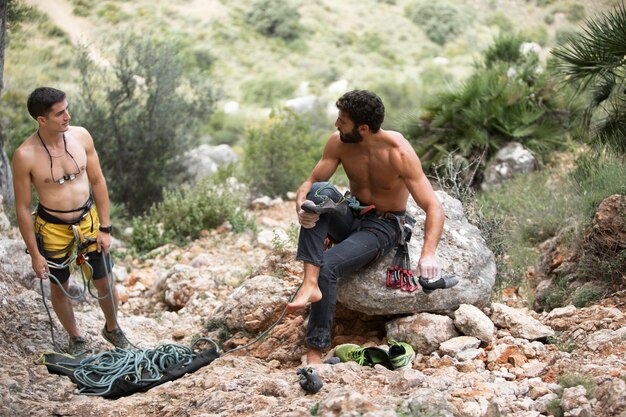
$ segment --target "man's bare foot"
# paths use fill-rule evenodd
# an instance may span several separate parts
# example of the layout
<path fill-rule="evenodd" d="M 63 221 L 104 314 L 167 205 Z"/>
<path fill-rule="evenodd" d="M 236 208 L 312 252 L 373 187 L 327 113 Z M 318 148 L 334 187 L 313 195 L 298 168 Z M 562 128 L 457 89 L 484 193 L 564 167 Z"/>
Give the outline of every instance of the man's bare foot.
<path fill-rule="evenodd" d="M 309 286 L 303 285 L 299 290 L 294 300 L 287 305 L 287 311 L 291 312 L 304 307 L 308 304 L 317 302 L 322 299 L 322 294 L 319 288 L 315 285 Z"/>
<path fill-rule="evenodd" d="M 309 347 L 307 351 L 307 365 L 323 364 L 322 358 L 322 354 L 321 350 Z"/>

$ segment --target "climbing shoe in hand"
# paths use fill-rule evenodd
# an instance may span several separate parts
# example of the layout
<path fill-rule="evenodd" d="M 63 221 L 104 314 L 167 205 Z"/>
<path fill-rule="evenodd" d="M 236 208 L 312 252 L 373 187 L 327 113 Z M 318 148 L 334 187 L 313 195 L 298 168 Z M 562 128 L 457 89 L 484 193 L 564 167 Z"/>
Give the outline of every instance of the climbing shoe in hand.
<path fill-rule="evenodd" d="M 389 347 L 389 359 L 394 370 L 395 369 L 408 369 L 412 367 L 412 362 L 415 357 L 415 353 L 411 345 L 404 342 L 399 342 L 391 339 L 388 341 Z"/>
<path fill-rule="evenodd" d="M 327 182 L 318 182 L 313 185 L 307 196 L 307 200 L 300 206 L 303 210 L 311 213 L 322 214 L 345 215 L 348 208 L 348 200 L 331 184 Z"/>
<path fill-rule="evenodd" d="M 101 331 L 102 335 L 105 339 L 116 347 L 123 349 L 128 347 L 129 343 L 121 329 L 117 328 L 110 332 L 106 328 L 106 324 Z"/>
<path fill-rule="evenodd" d="M 424 293 L 428 294 L 432 293 L 435 289 L 445 289 L 450 288 L 458 284 L 459 280 L 459 276 L 452 274 L 444 274 L 439 278 L 435 280 L 428 280 L 419 276 L 418 282 L 422 286 Z"/>

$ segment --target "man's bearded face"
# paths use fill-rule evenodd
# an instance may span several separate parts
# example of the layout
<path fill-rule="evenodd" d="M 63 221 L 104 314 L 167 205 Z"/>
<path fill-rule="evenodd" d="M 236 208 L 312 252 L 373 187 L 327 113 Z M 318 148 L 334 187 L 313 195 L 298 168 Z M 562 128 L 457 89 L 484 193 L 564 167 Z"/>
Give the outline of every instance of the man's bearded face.
<path fill-rule="evenodd" d="M 361 142 L 363 138 L 356 127 L 353 127 L 352 131 L 350 133 L 346 133 L 342 132 L 339 128 L 338 130 L 340 134 L 340 140 L 344 143 L 357 143 Z"/>

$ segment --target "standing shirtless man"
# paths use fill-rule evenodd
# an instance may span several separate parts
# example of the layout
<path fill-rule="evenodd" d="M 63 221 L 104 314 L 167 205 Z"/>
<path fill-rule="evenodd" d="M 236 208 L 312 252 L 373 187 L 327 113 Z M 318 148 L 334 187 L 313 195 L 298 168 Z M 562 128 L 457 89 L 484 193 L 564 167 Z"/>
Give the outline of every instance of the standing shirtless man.
<path fill-rule="evenodd" d="M 321 363 L 322 351 L 331 345 L 331 329 L 335 310 L 337 278 L 362 268 L 384 255 L 397 245 L 401 232 L 397 216 L 404 215 L 409 193 L 426 214 L 423 248 L 416 269 L 416 275 L 429 279 L 435 278 L 439 273 L 436 249 L 442 234 L 444 219 L 443 209 L 422 169 L 420 161 L 411 145 L 399 132 L 381 130 L 384 114 L 384 105 L 378 96 L 366 90 L 355 90 L 345 94 L 335 103 L 339 111 L 335 126 L 338 130 L 329 137 L 321 159 L 298 190 L 296 198 L 296 208 L 301 229 L 298 246 L 297 259 L 304 262 L 304 282 L 294 300 L 287 307 L 292 311 L 312 303 L 306 339 L 308 363 Z M 317 214 L 302 209 L 302 204 L 312 198 L 312 192 L 320 187 L 319 183 L 328 181 L 335 172 L 341 163 L 349 179 L 350 193 L 364 206 L 369 206 L 370 211 L 358 213 L 348 209 L 345 215 Z M 327 234 L 337 244 L 328 250 L 322 251 Z"/>
<path fill-rule="evenodd" d="M 115 313 L 120 301 L 112 281 L 110 290 L 105 258 L 108 254 L 111 240 L 108 191 L 91 135 L 82 127 L 69 126 L 70 116 L 65 93 L 54 88 L 42 87 L 34 90 L 28 98 L 27 105 L 29 113 L 38 123 L 38 130 L 27 138 L 14 153 L 12 164 L 18 226 L 32 260 L 32 267 L 38 278 L 44 279 L 51 275 L 51 301 L 57 317 L 69 335 L 69 353 L 75 355 L 86 351 L 86 341 L 79 331 L 70 299 L 65 296 L 60 286 L 67 290 L 69 286 L 69 266 L 61 269 L 51 268 L 48 261 L 59 265 L 69 257 L 68 246 L 74 237 L 72 226 L 77 227 L 83 237 L 94 242 L 84 248 L 89 263 L 93 268 L 93 281 L 106 322 L 102 330 L 103 337 L 117 347 L 125 348 L 128 343 L 122 331 L 118 328 Z M 39 201 L 35 218 L 31 218 L 31 189 L 34 185 Z M 108 295 L 111 289 L 115 302 L 115 307 Z"/>

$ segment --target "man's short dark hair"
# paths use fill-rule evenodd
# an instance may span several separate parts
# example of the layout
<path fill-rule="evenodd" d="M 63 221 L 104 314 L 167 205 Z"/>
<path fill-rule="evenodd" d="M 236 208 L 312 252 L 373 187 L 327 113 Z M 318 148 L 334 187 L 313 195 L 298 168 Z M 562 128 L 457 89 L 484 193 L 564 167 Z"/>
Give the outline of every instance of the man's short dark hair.
<path fill-rule="evenodd" d="M 354 90 L 344 94 L 342 97 L 337 100 L 336 105 L 339 110 L 347 114 L 349 118 L 353 121 L 355 127 L 366 124 L 372 133 L 377 133 L 384 119 L 385 108 L 381 98 L 372 92 L 365 90 Z"/>
<path fill-rule="evenodd" d="M 28 98 L 27 102 L 27 106 L 29 113 L 35 120 L 40 116 L 45 116 L 50 112 L 53 105 L 62 101 L 66 98 L 66 94 L 62 91 L 51 87 L 39 87 L 32 92 Z"/>

